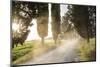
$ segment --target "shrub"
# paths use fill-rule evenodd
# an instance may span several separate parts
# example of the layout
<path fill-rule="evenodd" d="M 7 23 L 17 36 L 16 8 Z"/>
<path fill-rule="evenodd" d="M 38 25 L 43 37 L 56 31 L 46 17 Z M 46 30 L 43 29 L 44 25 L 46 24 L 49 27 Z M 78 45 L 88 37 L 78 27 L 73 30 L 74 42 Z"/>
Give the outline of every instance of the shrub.
<path fill-rule="evenodd" d="M 87 41 L 82 41 L 79 46 L 78 52 L 80 59 L 80 61 L 95 61 L 96 59 L 96 49 L 95 38 L 91 39 L 90 38 L 90 43 L 85 42 Z"/>

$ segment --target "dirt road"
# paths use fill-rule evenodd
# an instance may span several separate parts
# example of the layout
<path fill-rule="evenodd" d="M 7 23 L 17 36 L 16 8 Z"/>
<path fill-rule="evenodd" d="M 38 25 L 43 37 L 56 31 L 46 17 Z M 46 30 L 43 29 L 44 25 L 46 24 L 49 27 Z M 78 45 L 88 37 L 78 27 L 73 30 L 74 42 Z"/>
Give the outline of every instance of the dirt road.
<path fill-rule="evenodd" d="M 43 54 L 43 55 L 38 57 L 34 59 L 32 59 L 22 64 L 22 65 L 25 64 L 25 65 L 28 64 L 26 65 L 31 64 L 38 64 L 51 63 L 55 63 L 68 62 L 74 62 L 79 61 L 79 58 L 78 57 L 75 49 L 77 48 L 78 42 L 80 40 L 76 39 L 68 39 L 70 40 L 66 40 L 63 44 L 52 50 L 47 53 Z"/>

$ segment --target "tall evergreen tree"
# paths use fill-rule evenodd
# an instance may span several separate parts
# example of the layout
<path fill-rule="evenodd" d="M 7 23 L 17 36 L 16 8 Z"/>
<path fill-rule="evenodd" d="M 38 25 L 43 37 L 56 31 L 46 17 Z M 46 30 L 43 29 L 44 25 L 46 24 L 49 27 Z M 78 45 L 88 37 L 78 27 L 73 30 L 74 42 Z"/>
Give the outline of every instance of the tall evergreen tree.
<path fill-rule="evenodd" d="M 51 25 L 52 23 L 52 32 L 53 38 L 55 42 L 55 45 L 57 40 L 57 39 L 60 32 L 60 5 L 58 4 L 52 4 L 51 11 L 52 21 Z"/>
<path fill-rule="evenodd" d="M 49 15 L 48 10 L 48 4 L 42 3 L 43 4 L 38 4 L 37 9 L 38 7 L 38 11 L 37 22 L 37 29 L 38 33 L 41 38 L 41 42 L 43 46 L 44 44 L 44 39 L 48 34 L 48 13 Z"/>

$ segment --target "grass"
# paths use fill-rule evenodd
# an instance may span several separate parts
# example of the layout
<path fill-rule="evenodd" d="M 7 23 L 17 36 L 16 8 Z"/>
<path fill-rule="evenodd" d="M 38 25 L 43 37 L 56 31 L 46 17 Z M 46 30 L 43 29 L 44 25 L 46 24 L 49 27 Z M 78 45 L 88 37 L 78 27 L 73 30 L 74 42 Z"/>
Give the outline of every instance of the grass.
<path fill-rule="evenodd" d="M 29 53 L 24 55 L 25 56 L 19 57 L 15 62 L 14 60 L 13 64 L 19 64 L 25 62 L 29 60 L 33 57 L 32 54 L 34 53 L 30 52 Z"/>
<path fill-rule="evenodd" d="M 20 61 L 23 61 L 23 60 L 20 59 L 24 56 L 28 54 L 31 52 L 34 46 L 32 45 L 35 44 L 33 42 L 27 42 L 23 44 L 23 46 L 22 45 L 19 45 L 18 46 L 12 49 L 12 61 L 13 61 L 13 63 L 15 63 L 19 61 L 20 62 Z M 24 61 L 30 58 L 30 57 L 24 58 Z M 20 60 L 20 61 L 19 61 Z"/>
<path fill-rule="evenodd" d="M 95 38 L 91 38 L 93 39 L 90 39 L 90 43 L 88 43 L 85 41 L 81 41 L 79 47 L 78 52 L 80 60 L 81 61 L 95 61 L 96 59 L 96 47 Z"/>

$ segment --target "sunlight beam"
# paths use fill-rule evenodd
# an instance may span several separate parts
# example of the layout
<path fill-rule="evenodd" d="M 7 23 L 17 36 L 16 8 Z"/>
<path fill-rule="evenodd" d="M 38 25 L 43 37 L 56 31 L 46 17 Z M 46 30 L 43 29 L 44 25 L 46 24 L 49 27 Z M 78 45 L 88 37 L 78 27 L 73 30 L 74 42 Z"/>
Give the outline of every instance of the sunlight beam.
<path fill-rule="evenodd" d="M 19 24 L 15 23 L 13 23 L 12 26 L 12 30 L 17 31 L 19 30 Z"/>

